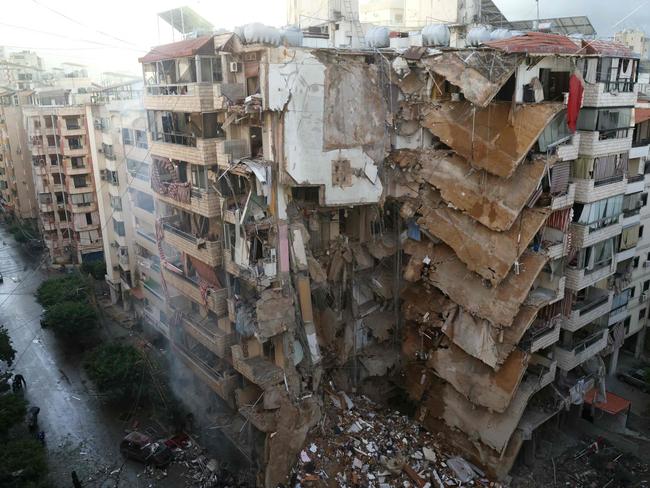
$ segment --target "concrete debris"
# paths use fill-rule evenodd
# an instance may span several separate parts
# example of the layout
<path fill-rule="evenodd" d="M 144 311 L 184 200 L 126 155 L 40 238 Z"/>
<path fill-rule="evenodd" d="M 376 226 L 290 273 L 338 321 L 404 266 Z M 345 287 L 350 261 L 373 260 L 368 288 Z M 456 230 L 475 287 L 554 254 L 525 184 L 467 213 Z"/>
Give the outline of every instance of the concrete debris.
<path fill-rule="evenodd" d="M 465 483 L 468 475 L 463 471 L 458 475 L 453 468 L 470 466 L 473 486 L 500 487 L 499 483 L 490 480 L 449 449 L 439 434 L 425 431 L 415 421 L 396 411 L 382 408 L 364 396 L 358 395 L 351 397 L 342 392 L 338 394 L 331 391 L 326 394 L 324 424 L 309 436 L 307 445 L 315 447 L 308 459 L 300 455 L 292 476 L 293 487 L 341 486 L 360 486 L 374 488 L 409 486 L 425 487 L 458 486 Z"/>

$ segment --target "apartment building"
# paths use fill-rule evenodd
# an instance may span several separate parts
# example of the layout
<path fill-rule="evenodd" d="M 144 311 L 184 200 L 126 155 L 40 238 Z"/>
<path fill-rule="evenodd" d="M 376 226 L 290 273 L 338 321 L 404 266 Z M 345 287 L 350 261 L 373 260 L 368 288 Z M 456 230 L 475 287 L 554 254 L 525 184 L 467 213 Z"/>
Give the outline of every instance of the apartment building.
<path fill-rule="evenodd" d="M 146 131 L 146 115 L 142 103 L 142 82 L 139 80 L 114 84 L 93 92 L 92 103 L 86 105 L 86 117 L 89 122 L 89 140 L 97 192 L 97 201 L 100 217 L 106 266 L 106 278 L 113 304 L 119 303 L 127 310 L 132 310 L 144 318 L 144 309 L 133 310 L 134 302 L 139 303 L 132 293 L 138 293 L 137 282 L 146 281 L 149 265 L 146 252 L 140 247 L 135 225 L 144 230 L 144 225 L 138 221 L 143 211 L 153 216 L 153 200 L 149 183 L 149 168 L 150 162 Z"/>
<path fill-rule="evenodd" d="M 34 92 L 31 96 L 31 105 L 23 108 L 33 168 L 34 187 L 39 211 L 39 224 L 52 264 L 79 264 L 84 261 L 102 259 L 103 253 L 101 226 L 97 198 L 97 183 L 93 171 L 93 161 L 90 150 L 89 131 L 92 126 L 87 117 L 85 104 L 89 97 L 89 86 L 80 86 L 74 90 L 55 87 Z"/>
<path fill-rule="evenodd" d="M 28 102 L 28 92 L 9 90 L 0 94 L 0 191 L 2 208 L 12 216 L 21 220 L 35 221 L 38 215 L 38 209 L 35 196 L 31 157 L 29 152 L 27 134 L 23 122 L 23 108 Z"/>
<path fill-rule="evenodd" d="M 443 432 L 447 440 L 495 476 L 505 476 L 536 430 L 603 379 L 592 365 L 600 355 L 615 355 L 622 326 L 628 338 L 646 326 L 644 320 L 627 328 L 628 308 L 618 275 L 637 254 L 644 204 L 641 156 L 630 156 L 638 61 L 627 48 L 615 43 L 583 43 L 555 34 L 527 33 L 474 49 L 353 51 L 262 44 L 234 34 L 204 36 L 157 47 L 140 60 L 143 66 L 155 220 L 136 222 L 136 234 L 157 266 L 154 280 L 134 293 L 158 321 L 202 406 L 217 412 L 211 419 L 259 473 L 259 483 L 272 487 L 283 479 L 295 458 L 308 430 L 321 417 L 316 395 L 323 388 L 353 389 L 379 399 L 406 393 L 417 409 L 416 419 L 429 429 Z"/>

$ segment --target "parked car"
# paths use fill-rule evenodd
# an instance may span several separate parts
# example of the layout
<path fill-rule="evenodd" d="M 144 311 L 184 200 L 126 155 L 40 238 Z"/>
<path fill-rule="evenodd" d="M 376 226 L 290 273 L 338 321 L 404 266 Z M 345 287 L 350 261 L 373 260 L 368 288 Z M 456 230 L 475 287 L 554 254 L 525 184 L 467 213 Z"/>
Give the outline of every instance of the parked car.
<path fill-rule="evenodd" d="M 120 451 L 124 457 L 138 461 L 147 464 L 151 464 L 157 467 L 165 467 L 172 461 L 172 452 L 163 442 L 155 441 L 150 437 L 137 431 L 133 431 L 125 436 L 120 444 Z"/>
<path fill-rule="evenodd" d="M 646 379 L 646 369 L 642 368 L 637 368 L 622 372 L 617 374 L 617 378 L 622 381 L 627 383 L 640 389 L 646 393 L 650 393 L 650 383 Z"/>

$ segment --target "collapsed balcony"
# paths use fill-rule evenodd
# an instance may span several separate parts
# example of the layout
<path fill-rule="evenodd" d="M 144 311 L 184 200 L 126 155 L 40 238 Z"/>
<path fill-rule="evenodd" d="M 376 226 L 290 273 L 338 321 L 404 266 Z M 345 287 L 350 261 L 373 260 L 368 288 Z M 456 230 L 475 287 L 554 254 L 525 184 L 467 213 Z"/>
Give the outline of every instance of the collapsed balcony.
<path fill-rule="evenodd" d="M 241 345 L 232 345 L 232 351 L 233 367 L 248 380 L 263 389 L 270 389 L 281 383 L 284 379 L 284 374 L 283 369 L 261 355 L 253 356 L 245 356 Z"/>
<path fill-rule="evenodd" d="M 569 371 L 573 369 L 600 352 L 607 347 L 608 338 L 607 317 L 600 320 L 591 325 L 580 330 L 573 335 L 573 337 L 562 340 L 560 344 L 556 345 L 555 353 L 559 367 L 564 371 Z"/>
<path fill-rule="evenodd" d="M 160 219 L 164 230 L 164 240 L 178 250 L 186 253 L 198 259 L 211 266 L 219 266 L 222 262 L 221 223 L 213 219 L 209 219 L 200 215 L 189 214 L 181 210 L 174 214 Z"/>

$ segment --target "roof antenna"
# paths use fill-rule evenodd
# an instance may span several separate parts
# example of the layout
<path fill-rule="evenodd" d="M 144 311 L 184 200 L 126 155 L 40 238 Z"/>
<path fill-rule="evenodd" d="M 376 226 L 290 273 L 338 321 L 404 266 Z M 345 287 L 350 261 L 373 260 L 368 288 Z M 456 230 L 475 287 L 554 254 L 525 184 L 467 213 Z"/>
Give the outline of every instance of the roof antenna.
<path fill-rule="evenodd" d="M 537 11 L 536 21 L 535 30 L 539 30 L 540 20 L 539 4 L 539 0 L 535 0 L 536 2 L 536 13 Z"/>

